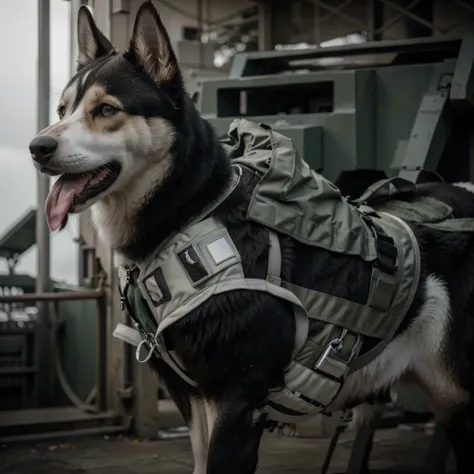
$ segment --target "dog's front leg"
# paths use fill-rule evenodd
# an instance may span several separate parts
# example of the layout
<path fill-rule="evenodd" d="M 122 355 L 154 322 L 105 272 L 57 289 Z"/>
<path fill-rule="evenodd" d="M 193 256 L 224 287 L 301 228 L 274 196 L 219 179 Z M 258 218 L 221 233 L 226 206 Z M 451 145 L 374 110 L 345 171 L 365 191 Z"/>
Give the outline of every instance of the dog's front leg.
<path fill-rule="evenodd" d="M 149 361 L 152 367 L 163 380 L 174 402 L 177 406 L 189 430 L 191 445 L 194 461 L 194 467 L 193 474 L 206 474 L 206 467 L 210 433 L 210 428 L 212 425 L 212 410 L 206 408 L 206 403 L 203 398 L 199 396 L 196 390 L 192 388 L 171 368 L 161 359 L 153 358 Z"/>
<path fill-rule="evenodd" d="M 166 362 L 159 358 L 152 357 L 149 362 L 149 363 L 152 368 L 163 381 L 170 394 L 171 397 L 181 414 L 187 426 L 190 427 L 191 417 L 191 404 L 190 402 L 192 394 L 192 388 L 179 376 L 176 373 Z"/>
<path fill-rule="evenodd" d="M 191 419 L 189 427 L 190 438 L 194 461 L 194 467 L 193 474 L 206 474 L 206 468 L 210 433 L 206 413 L 206 405 L 204 401 L 201 397 L 195 396 L 191 398 Z"/>
<path fill-rule="evenodd" d="M 233 393 L 216 402 L 210 402 L 206 404 L 207 417 L 210 436 L 210 441 L 207 465 L 207 474 L 251 474 L 255 472 L 258 462 L 258 453 L 261 437 L 265 426 L 266 416 L 263 411 L 263 400 L 256 402 L 249 399 L 241 394 Z"/>

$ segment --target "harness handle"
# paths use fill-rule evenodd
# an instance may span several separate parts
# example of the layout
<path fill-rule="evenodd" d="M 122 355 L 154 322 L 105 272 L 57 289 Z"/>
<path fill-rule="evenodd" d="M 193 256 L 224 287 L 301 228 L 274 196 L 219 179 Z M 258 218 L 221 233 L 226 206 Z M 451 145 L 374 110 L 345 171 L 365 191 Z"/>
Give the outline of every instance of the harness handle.
<path fill-rule="evenodd" d="M 153 355 L 157 347 L 156 341 L 151 343 L 149 342 L 148 338 L 144 338 L 138 345 L 136 351 L 136 360 L 141 363 L 145 363 L 149 361 Z M 141 349 L 146 343 L 147 347 L 148 345 L 149 351 L 144 359 L 141 359 Z"/>
<path fill-rule="evenodd" d="M 396 176 L 388 179 L 379 180 L 368 187 L 360 197 L 352 200 L 351 201 L 358 204 L 363 203 L 369 202 L 373 198 L 377 197 L 390 196 L 390 185 L 393 185 L 398 192 L 402 192 L 411 191 L 415 189 L 416 185 L 412 182 L 400 177 Z"/>

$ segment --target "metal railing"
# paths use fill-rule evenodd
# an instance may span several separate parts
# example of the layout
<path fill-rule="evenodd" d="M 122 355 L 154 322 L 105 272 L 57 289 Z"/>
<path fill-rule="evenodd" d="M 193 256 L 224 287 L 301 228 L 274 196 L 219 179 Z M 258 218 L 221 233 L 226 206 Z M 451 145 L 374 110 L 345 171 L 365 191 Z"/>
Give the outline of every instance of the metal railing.
<path fill-rule="evenodd" d="M 96 404 L 99 412 L 103 412 L 107 411 L 107 330 L 106 293 L 104 289 L 96 289 L 92 290 L 56 292 L 33 293 L 17 295 L 0 295 L 0 303 L 50 302 L 89 300 L 96 300 L 98 305 L 97 326 L 97 355 L 98 361 L 97 365 L 96 384 L 97 389 L 96 396 Z"/>

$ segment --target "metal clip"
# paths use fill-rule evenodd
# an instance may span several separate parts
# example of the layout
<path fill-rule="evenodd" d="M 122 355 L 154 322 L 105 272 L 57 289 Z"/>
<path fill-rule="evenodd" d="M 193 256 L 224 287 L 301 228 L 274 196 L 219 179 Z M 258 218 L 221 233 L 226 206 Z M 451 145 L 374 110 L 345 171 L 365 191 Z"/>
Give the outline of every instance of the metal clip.
<path fill-rule="evenodd" d="M 343 379 L 349 371 L 349 366 L 350 358 L 347 360 L 342 359 L 340 353 L 343 347 L 344 338 L 347 334 L 347 330 L 343 329 L 340 337 L 332 340 L 328 345 L 318 360 L 315 365 L 315 369 L 335 379 Z"/>
<path fill-rule="evenodd" d="M 344 339 L 347 334 L 347 329 L 343 329 L 339 338 L 337 338 L 331 341 L 328 346 L 328 349 L 332 348 L 333 351 L 339 352 L 342 350 L 343 346 Z"/>
<path fill-rule="evenodd" d="M 126 269 L 126 277 L 125 284 L 123 288 L 123 290 L 119 284 L 120 295 L 121 293 L 120 300 L 120 306 L 122 311 L 125 311 L 126 307 L 126 298 L 125 294 L 131 282 L 131 272 L 133 268 L 134 267 L 128 266 Z"/>

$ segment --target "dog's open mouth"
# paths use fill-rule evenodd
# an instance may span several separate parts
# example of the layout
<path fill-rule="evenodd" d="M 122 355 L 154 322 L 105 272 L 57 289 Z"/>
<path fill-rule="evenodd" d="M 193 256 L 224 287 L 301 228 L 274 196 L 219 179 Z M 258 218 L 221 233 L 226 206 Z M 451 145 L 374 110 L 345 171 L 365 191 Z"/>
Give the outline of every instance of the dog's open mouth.
<path fill-rule="evenodd" d="M 112 162 L 96 169 L 90 172 L 74 174 L 65 173 L 60 176 L 51 189 L 45 203 L 45 208 L 49 229 L 53 231 L 61 227 L 63 223 L 67 218 L 67 214 L 74 211 L 76 206 L 83 204 L 104 191 L 111 186 L 118 176 L 120 172 L 120 165 L 116 162 Z"/>

